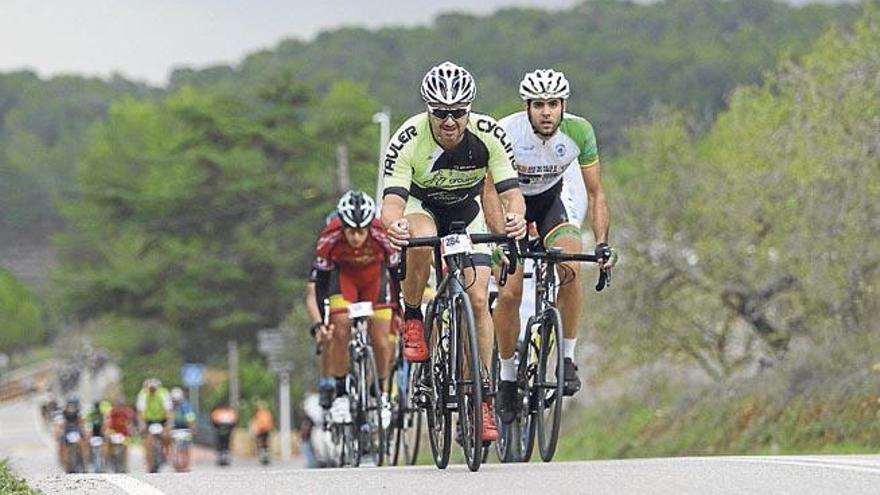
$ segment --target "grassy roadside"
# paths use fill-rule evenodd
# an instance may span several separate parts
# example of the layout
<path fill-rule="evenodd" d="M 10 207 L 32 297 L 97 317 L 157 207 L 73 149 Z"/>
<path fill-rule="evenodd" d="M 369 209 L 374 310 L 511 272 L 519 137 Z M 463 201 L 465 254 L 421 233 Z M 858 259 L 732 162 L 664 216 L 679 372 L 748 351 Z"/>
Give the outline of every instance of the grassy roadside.
<path fill-rule="evenodd" d="M 561 460 L 604 459 L 667 456 L 816 454 L 853 454 L 876 453 L 880 448 L 880 365 L 873 369 L 863 364 L 842 369 L 828 369 L 813 365 L 796 365 L 763 374 L 754 378 L 715 384 L 704 390 L 661 389 L 648 398 L 635 394 L 579 411 L 572 410 L 571 422 L 564 424 L 556 459 Z"/>
<path fill-rule="evenodd" d="M 42 493 L 31 488 L 21 479 L 16 476 L 8 466 L 6 460 L 2 460 L 0 463 L 0 494 L 9 495 L 34 495 Z"/>

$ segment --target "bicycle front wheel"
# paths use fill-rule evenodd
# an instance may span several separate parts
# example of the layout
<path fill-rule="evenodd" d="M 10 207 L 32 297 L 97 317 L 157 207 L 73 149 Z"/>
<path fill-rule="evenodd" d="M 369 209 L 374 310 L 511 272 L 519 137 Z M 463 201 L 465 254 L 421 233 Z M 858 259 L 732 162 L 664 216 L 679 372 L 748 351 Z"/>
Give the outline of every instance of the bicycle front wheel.
<path fill-rule="evenodd" d="M 482 366 L 479 353 L 477 333 L 472 307 L 467 294 L 461 293 L 455 296 L 453 316 L 458 358 L 456 365 L 457 385 L 458 419 L 462 450 L 469 469 L 475 471 L 479 470 L 483 457 L 482 432 Z"/>
<path fill-rule="evenodd" d="M 448 314 L 435 301 L 428 305 L 425 321 L 426 338 L 430 352 L 429 361 L 418 366 L 421 371 L 420 386 L 427 395 L 425 410 L 430 444 L 435 465 L 440 469 L 445 469 L 448 465 L 450 455 L 451 427 L 451 413 L 447 407 L 446 397 L 449 383 L 451 383 L 447 357 L 448 353 L 442 344 L 444 335 L 448 335 L 448 329 L 443 327 L 449 324 L 444 322 L 444 318 L 448 318 Z"/>
<path fill-rule="evenodd" d="M 534 384 L 537 398 L 537 409 L 534 417 L 537 421 L 537 432 L 539 452 L 543 461 L 548 462 L 553 458 L 557 443 L 561 418 L 564 381 L 564 360 L 562 344 L 563 340 L 562 325 L 559 311 L 554 307 L 548 307 L 543 314 L 540 330 L 541 341 L 539 350 L 537 376 Z"/>
<path fill-rule="evenodd" d="M 359 405 L 361 409 L 358 414 L 357 423 L 360 428 L 360 448 L 362 453 L 372 457 L 376 466 L 382 466 L 384 461 L 385 447 L 385 438 L 382 419 L 382 402 L 378 376 L 373 349 L 367 347 L 360 366 L 361 380 Z"/>

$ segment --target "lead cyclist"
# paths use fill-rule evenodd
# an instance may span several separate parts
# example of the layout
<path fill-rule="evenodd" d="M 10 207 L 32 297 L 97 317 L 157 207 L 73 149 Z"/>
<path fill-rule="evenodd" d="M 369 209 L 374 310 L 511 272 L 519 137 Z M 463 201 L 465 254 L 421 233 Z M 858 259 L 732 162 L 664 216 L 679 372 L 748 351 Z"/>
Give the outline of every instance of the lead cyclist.
<path fill-rule="evenodd" d="M 610 269 L 618 260 L 617 252 L 608 245 L 610 215 L 606 196 L 601 180 L 596 138 L 591 124 L 584 118 L 565 112 L 566 101 L 570 94 L 570 85 L 562 72 L 546 69 L 527 73 L 520 84 L 519 91 L 525 109 L 499 120 L 512 141 L 521 188 L 526 200 L 526 220 L 535 223 L 544 248 L 557 247 L 568 253 L 582 252 L 580 225 L 582 218 L 577 201 L 585 196 L 589 199 L 588 216 L 597 245 L 594 250 L 602 269 Z M 565 282 L 559 289 L 558 300 L 564 331 L 564 395 L 573 396 L 581 387 L 575 362 L 575 354 L 582 297 L 579 263 L 562 263 L 561 268 Z M 498 342 L 500 363 L 499 416 L 505 424 L 514 420 L 521 402 L 517 399 L 516 370 L 514 355 L 517 335 L 507 331 Z M 520 310 L 523 286 L 523 270 L 508 277 L 508 283 L 500 289 L 498 301 L 493 317 L 496 328 L 520 329 Z M 489 223 L 495 231 L 501 220 L 493 216 L 495 198 L 488 190 L 485 199 Z M 574 163 L 578 163 L 583 186 L 576 181 L 564 178 Z M 577 189 L 581 186 L 586 195 Z"/>
<path fill-rule="evenodd" d="M 394 134 L 385 154 L 385 186 L 381 217 L 393 244 L 405 247 L 408 238 L 449 234 L 451 222 L 464 222 L 468 233 L 488 233 L 480 197 L 488 173 L 491 173 L 502 231 L 517 240 L 525 236 L 524 201 L 520 191 L 511 148 L 503 128 L 491 117 L 470 112 L 476 91 L 473 77 L 463 68 L 448 61 L 429 70 L 422 80 L 421 95 L 427 111 L 411 117 Z M 425 340 L 421 302 L 431 267 L 432 253 L 431 248 L 416 248 L 408 253 L 408 273 L 402 285 L 405 306 L 404 357 L 415 362 L 427 360 L 429 351 Z M 475 245 L 474 270 L 465 270 L 467 292 L 472 303 L 477 329 L 483 376 L 487 379 L 493 351 L 493 327 L 487 304 L 487 289 L 489 276 L 490 248 Z M 482 407 L 483 441 L 497 440 L 494 410 L 491 400 L 484 400 Z"/>

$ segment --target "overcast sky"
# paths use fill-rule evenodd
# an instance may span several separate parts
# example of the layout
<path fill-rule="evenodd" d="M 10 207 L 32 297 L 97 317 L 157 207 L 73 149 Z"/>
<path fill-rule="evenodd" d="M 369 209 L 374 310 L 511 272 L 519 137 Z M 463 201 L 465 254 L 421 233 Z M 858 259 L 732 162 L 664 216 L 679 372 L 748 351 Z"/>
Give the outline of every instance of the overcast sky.
<path fill-rule="evenodd" d="M 387 0 L 376 2 L 352 0 L 0 0 L 0 72 L 26 68 L 45 76 L 67 73 L 104 76 L 117 72 L 128 78 L 162 84 L 166 82 L 171 69 L 176 66 L 204 66 L 219 63 L 235 63 L 252 51 L 273 47 L 283 38 L 311 39 L 319 32 L 341 26 L 356 25 L 370 28 L 395 25 L 426 25 L 439 13 L 453 11 L 487 14 L 506 6 L 538 6 L 549 9 L 568 8 L 578 0 L 441 0 L 432 2 L 417 0 Z"/>

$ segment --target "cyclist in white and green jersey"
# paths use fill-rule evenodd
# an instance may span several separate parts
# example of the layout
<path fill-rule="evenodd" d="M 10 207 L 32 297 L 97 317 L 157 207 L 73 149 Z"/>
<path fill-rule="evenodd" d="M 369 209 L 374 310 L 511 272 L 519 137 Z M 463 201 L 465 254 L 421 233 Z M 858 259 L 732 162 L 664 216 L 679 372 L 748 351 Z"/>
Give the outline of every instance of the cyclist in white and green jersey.
<path fill-rule="evenodd" d="M 430 69 L 423 79 L 420 93 L 428 110 L 410 118 L 396 131 L 386 150 L 384 171 L 385 185 L 381 217 L 390 239 L 396 246 L 405 246 L 408 238 L 448 234 L 452 221 L 464 221 L 469 233 L 488 233 L 480 195 L 489 176 L 499 199 L 497 216 L 509 236 L 519 239 L 525 236 L 524 203 L 519 187 L 512 148 L 502 127 L 493 118 L 470 112 L 475 95 L 475 84 L 470 73 L 456 64 L 446 62 Z M 425 361 L 428 357 L 421 311 L 422 296 L 429 276 L 432 254 L 430 248 L 417 248 L 408 253 L 408 274 L 402 285 L 405 306 L 404 355 L 409 361 Z M 469 296 L 473 306 L 477 326 L 481 360 L 486 370 L 491 362 L 493 345 L 493 327 L 487 304 L 487 288 L 490 271 L 490 250 L 483 245 L 484 251 L 474 255 L 475 270 L 465 272 Z M 493 406 L 486 400 L 482 405 L 483 421 L 482 440 L 489 441 L 497 439 Z"/>
<path fill-rule="evenodd" d="M 571 191 L 564 192 L 564 175 L 569 166 L 579 166 L 589 203 L 588 216 L 596 242 L 595 253 L 603 259 L 600 264 L 604 270 L 616 264 L 617 254 L 608 246 L 609 208 L 600 177 L 600 169 L 596 139 L 591 124 L 584 118 L 565 112 L 566 100 L 570 94 L 569 83 L 562 72 L 546 69 L 527 73 L 520 84 L 520 95 L 524 102 L 524 110 L 501 119 L 500 123 L 512 141 L 521 188 L 525 197 L 527 221 L 534 222 L 545 248 L 558 247 L 564 252 L 581 252 L 580 215 L 570 197 Z M 558 301 L 564 332 L 565 395 L 572 395 L 581 389 L 574 358 L 582 295 L 579 264 L 572 262 L 565 272 L 573 274 L 573 278 L 559 288 Z M 498 341 L 500 363 L 499 412 L 502 421 L 509 422 L 515 418 L 520 401 L 516 397 L 516 367 L 513 356 L 517 334 L 507 333 Z M 519 314 L 523 282 L 522 271 L 517 271 L 500 291 L 494 317 L 496 327 L 520 329 Z M 492 195 L 487 194 L 487 211 L 492 211 Z M 501 222 L 490 217 L 490 223 Z"/>

